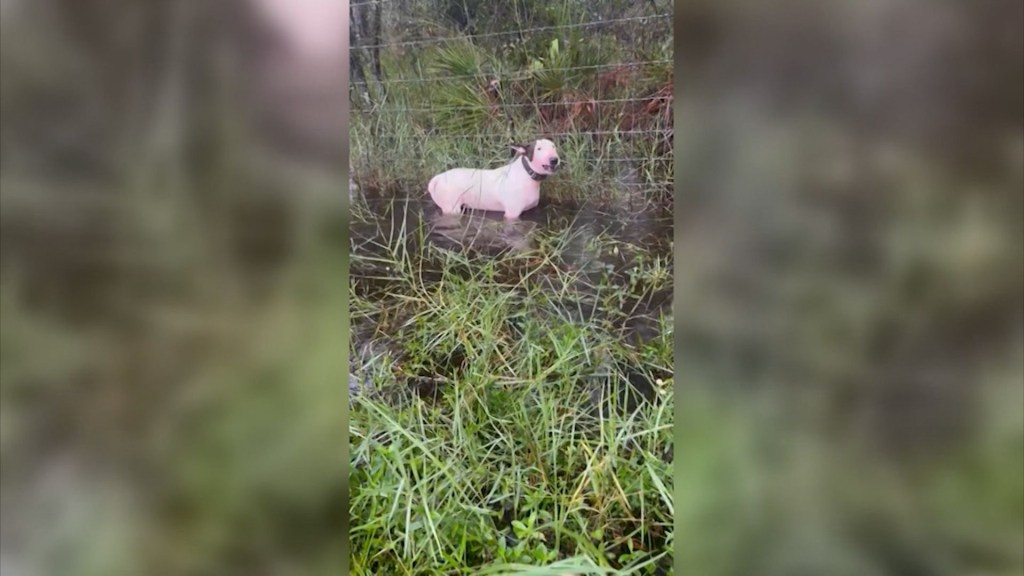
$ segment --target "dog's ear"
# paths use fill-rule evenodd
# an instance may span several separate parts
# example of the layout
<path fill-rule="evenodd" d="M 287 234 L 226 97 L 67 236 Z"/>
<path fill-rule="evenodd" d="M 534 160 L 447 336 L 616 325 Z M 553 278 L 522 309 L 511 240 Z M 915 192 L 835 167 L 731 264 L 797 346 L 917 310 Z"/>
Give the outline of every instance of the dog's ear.
<path fill-rule="evenodd" d="M 518 155 L 528 155 L 532 154 L 531 149 L 519 144 L 512 143 L 510 146 L 512 157 L 514 158 Z"/>
<path fill-rule="evenodd" d="M 537 143 L 538 142 L 534 141 L 529 144 L 529 146 L 525 147 L 525 154 L 528 160 L 532 162 L 533 160 L 533 156 Z"/>

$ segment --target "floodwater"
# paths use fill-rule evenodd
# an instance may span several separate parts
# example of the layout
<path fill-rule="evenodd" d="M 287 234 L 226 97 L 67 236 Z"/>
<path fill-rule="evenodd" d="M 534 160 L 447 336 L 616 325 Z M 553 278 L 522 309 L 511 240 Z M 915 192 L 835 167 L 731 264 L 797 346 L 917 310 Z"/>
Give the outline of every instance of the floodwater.
<path fill-rule="evenodd" d="M 600 323 L 619 334 L 622 339 L 637 344 L 658 337 L 663 325 L 661 318 L 669 315 L 672 297 L 671 264 L 673 224 L 671 207 L 664 206 L 631 213 L 589 205 L 569 205 L 546 202 L 522 215 L 518 222 L 506 222 L 500 213 L 470 211 L 460 216 L 443 216 L 428 198 L 395 198 L 372 193 L 356 195 L 350 229 L 351 249 L 350 283 L 358 295 L 371 300 L 402 289 L 402 279 L 389 280 L 381 271 L 382 264 L 362 256 L 387 257 L 386 248 L 401 243 L 406 254 L 430 257 L 420 244 L 424 242 L 474 258 L 491 258 L 534 250 L 542 239 L 560 238 L 559 260 L 561 269 L 571 275 L 540 272 L 542 285 L 554 298 L 558 316 L 579 323 Z M 350 392 L 358 393 L 374 361 L 384 356 L 381 351 L 400 344 L 375 341 L 373 321 L 353 319 L 352 367 L 356 372 L 350 380 Z M 628 407 L 653 394 L 653 378 L 668 378 L 668 374 L 652 374 L 649 367 L 618 365 L 613 372 L 611 366 L 594 366 L 595 375 L 623 374 L 632 392 Z M 631 274 L 641 258 L 648 262 L 657 259 L 665 267 L 664 280 L 654 289 L 643 291 L 631 290 Z M 517 276 L 538 272 L 530 259 L 511 259 L 516 269 L 507 270 L 509 285 L 516 285 Z M 614 311 L 601 306 L 600 290 L 621 289 L 624 296 Z M 425 284 L 442 281 L 441 262 L 421 262 Z M 445 374 L 423 375 L 426 381 L 435 380 Z M 597 399 L 601 393 L 590 391 Z"/>

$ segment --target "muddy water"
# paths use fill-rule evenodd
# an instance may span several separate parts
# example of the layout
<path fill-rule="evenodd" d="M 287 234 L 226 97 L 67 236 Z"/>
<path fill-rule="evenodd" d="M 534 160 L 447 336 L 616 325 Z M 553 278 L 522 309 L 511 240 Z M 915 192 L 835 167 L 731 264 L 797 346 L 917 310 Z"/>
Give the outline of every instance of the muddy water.
<path fill-rule="evenodd" d="M 403 289 L 401 279 L 388 280 L 385 265 L 366 257 L 389 257 L 386 246 L 399 244 L 412 256 L 430 254 L 422 244 L 427 243 L 473 258 L 493 258 L 512 252 L 525 252 L 539 248 L 541 244 L 559 237 L 558 265 L 563 274 L 542 271 L 539 281 L 552 297 L 554 314 L 578 323 L 600 323 L 629 343 L 639 344 L 659 336 L 661 328 L 660 318 L 671 313 L 671 261 L 673 221 L 670 206 L 632 213 L 586 205 L 542 204 L 515 222 L 506 222 L 499 213 L 469 212 L 460 216 L 445 216 L 426 198 L 390 198 L 374 194 L 357 194 L 350 227 L 351 251 L 350 281 L 359 296 L 372 300 Z M 350 391 L 356 392 L 374 362 L 385 356 L 389 344 L 373 340 L 374 326 L 372 321 L 353 319 L 353 366 L 356 373 L 350 384 Z M 659 257 L 666 267 L 666 278 L 651 290 L 639 290 L 630 281 L 641 259 L 648 261 Z M 653 393 L 652 374 L 638 367 L 616 365 L 615 369 L 644 397 Z M 499 280 L 514 285 L 518 277 L 537 272 L 530 259 L 511 259 L 515 268 L 502 272 L 508 276 Z M 441 262 L 422 261 L 423 281 L 428 285 L 442 280 Z M 610 290 L 623 293 L 613 310 L 600 303 Z M 614 368 L 603 365 L 594 369 L 607 377 Z"/>

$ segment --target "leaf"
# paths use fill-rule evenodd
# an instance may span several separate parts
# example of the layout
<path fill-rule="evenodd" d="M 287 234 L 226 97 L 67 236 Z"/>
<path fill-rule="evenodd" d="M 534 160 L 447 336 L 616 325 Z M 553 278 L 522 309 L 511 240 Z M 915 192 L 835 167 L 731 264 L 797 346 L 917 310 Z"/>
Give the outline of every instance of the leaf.
<path fill-rule="evenodd" d="M 522 522 L 517 520 L 513 520 L 512 525 L 513 529 L 517 537 L 522 538 L 528 531 L 528 527 Z"/>

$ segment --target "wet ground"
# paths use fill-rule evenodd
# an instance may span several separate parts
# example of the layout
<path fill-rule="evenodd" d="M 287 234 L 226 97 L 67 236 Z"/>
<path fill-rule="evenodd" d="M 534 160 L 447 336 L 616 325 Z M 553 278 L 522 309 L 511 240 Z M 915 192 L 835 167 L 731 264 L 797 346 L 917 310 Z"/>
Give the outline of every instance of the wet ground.
<path fill-rule="evenodd" d="M 371 302 L 382 301 L 406 290 L 408 281 L 389 264 L 397 252 L 417 260 L 418 281 L 428 286 L 444 281 L 447 274 L 470 274 L 474 271 L 446 268 L 434 247 L 469 257 L 467 269 L 480 259 L 501 259 L 498 280 L 515 287 L 525 277 L 545 288 L 548 312 L 580 324 L 596 325 L 635 346 L 658 337 L 670 322 L 672 291 L 672 253 L 673 221 L 670 206 L 631 213 L 592 206 L 543 203 L 516 222 L 506 222 L 500 213 L 469 212 L 458 217 L 445 216 L 427 199 L 396 199 L 377 194 L 355 195 L 350 229 L 351 247 L 350 283 L 354 295 Z M 349 390 L 357 393 L 372 363 L 401 342 L 387 342 L 379 317 L 352 315 L 354 375 Z M 595 373 L 618 373 L 641 398 L 652 395 L 656 378 L 669 378 L 665 371 L 619 364 L 595 367 Z M 457 371 L 458 357 L 438 360 L 437 371 Z M 443 380 L 444 374 L 423 374 L 424 381 Z M 507 258 L 516 254 L 538 257 Z M 554 256 L 543 263 L 544 255 Z"/>
<path fill-rule="evenodd" d="M 569 390 L 579 390 L 579 397 L 565 399 L 565 408 L 579 407 L 591 417 L 581 416 L 573 426 L 579 433 L 599 438 L 603 415 L 661 405 L 657 397 L 671 383 L 671 328 L 673 219 L 670 208 L 629 213 L 586 205 L 542 204 L 515 222 L 506 222 L 500 213 L 469 212 L 457 217 L 444 217 L 428 199 L 400 199 L 372 196 L 354 198 L 350 231 L 350 282 L 353 298 L 351 359 L 350 396 L 365 394 L 399 404 L 414 396 L 438 407 L 451 384 L 479 374 L 462 346 L 433 346 L 450 327 L 418 324 L 411 316 L 442 317 L 483 318 L 495 309 L 480 300 L 512 298 L 500 311 L 513 311 L 492 339 L 505 355 L 524 350 L 511 342 L 536 342 L 553 350 L 536 355 L 545 367 L 564 364 L 548 337 L 593 340 L 593 348 L 616 349 L 606 355 L 594 352 L 591 365 L 580 366 L 575 359 L 567 370 L 525 381 L 552 384 L 569 381 Z M 645 550 L 662 550 L 667 546 L 663 529 L 654 521 L 632 543 Z M 506 507 L 493 521 L 510 546 L 517 545 L 511 523 L 517 511 Z M 453 277 L 483 279 L 481 297 L 467 299 L 451 282 Z M 633 439 L 620 446 L 623 455 L 644 453 L 647 448 Z M 670 574 L 671 555 L 656 561 L 653 574 Z M 608 548 L 615 558 L 632 552 L 624 540 Z M 438 305 L 464 308 L 461 314 L 439 314 L 428 309 Z M 670 448 L 652 456 L 670 464 L 674 458 Z M 487 375 L 498 382 L 493 397 L 504 398 L 501 376 Z M 460 294 L 449 299 L 430 297 L 437 291 Z M 531 403 L 532 393 L 518 398 Z"/>

